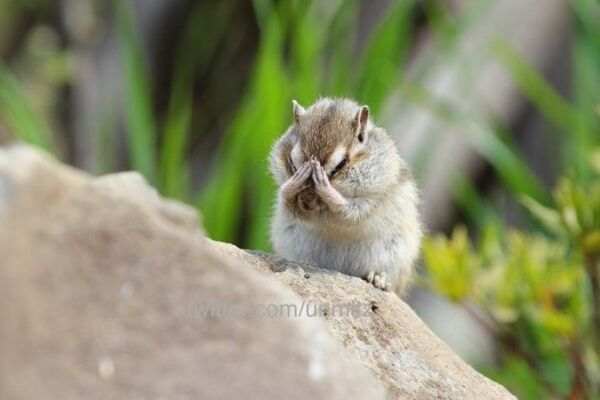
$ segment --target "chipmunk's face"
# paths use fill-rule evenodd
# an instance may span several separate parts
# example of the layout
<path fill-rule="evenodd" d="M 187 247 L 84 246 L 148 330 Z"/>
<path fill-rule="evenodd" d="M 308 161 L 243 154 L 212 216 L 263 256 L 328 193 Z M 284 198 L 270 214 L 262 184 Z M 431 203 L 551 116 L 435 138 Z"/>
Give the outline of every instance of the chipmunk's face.
<path fill-rule="evenodd" d="M 289 171 L 291 175 L 297 170 L 308 160 L 313 157 L 317 159 L 325 170 L 333 186 L 347 175 L 348 170 L 352 168 L 360 159 L 366 148 L 367 141 L 369 109 L 347 100 L 334 100 L 327 99 L 318 102 L 306 110 L 294 101 L 295 141 L 288 155 Z M 298 195 L 298 205 L 301 210 L 311 212 L 326 208 L 315 193 L 312 178 L 307 180 L 307 188 Z"/>
<path fill-rule="evenodd" d="M 349 168 L 365 149 L 367 140 L 367 129 L 369 110 L 366 106 L 359 106 L 352 102 L 327 99 L 316 103 L 307 110 L 294 101 L 294 113 L 296 137 L 296 141 L 289 154 L 289 163 L 295 172 L 303 163 L 313 157 L 319 161 L 327 173 L 330 179 L 334 180 L 342 176 L 344 171 Z"/>

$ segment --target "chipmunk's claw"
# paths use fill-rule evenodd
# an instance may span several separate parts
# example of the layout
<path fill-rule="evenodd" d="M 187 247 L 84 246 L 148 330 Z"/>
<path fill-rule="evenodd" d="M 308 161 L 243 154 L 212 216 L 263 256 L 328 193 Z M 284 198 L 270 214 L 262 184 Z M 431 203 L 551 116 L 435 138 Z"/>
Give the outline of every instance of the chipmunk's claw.
<path fill-rule="evenodd" d="M 382 272 L 382 273 L 371 271 L 363 278 L 369 283 L 373 284 L 375 287 L 385 291 L 388 291 L 390 286 L 389 287 L 389 282 L 387 281 L 387 277 L 386 273 Z"/>

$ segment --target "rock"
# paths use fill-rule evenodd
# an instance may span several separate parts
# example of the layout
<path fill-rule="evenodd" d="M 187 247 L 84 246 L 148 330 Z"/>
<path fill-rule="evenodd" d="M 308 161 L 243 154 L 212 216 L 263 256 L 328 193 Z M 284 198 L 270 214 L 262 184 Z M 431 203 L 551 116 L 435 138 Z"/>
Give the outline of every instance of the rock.
<path fill-rule="evenodd" d="M 396 295 L 379 291 L 359 279 L 292 263 L 261 253 L 251 253 L 205 238 L 197 223 L 196 211 L 177 202 L 164 200 L 136 174 L 128 173 L 94 178 L 58 163 L 28 147 L 19 145 L 0 150 L 0 316 L 0 398 L 15 399 L 45 398 L 78 399 L 169 399 L 173 398 L 248 399 L 282 398 L 291 399 L 476 398 L 512 398 L 506 390 L 475 372 L 428 330 L 413 312 Z M 312 317 L 315 310 L 326 313 L 322 318 Z"/>
<path fill-rule="evenodd" d="M 330 333 L 340 341 L 348 351 L 359 359 L 364 366 L 371 370 L 386 389 L 392 399 L 497 399 L 514 398 L 505 388 L 479 374 L 463 361 L 423 323 L 407 304 L 402 301 L 396 294 L 379 290 L 361 279 L 314 267 L 287 261 L 271 255 L 255 252 L 251 255 L 231 245 L 210 241 L 224 255 L 232 255 L 244 260 L 256 270 L 268 275 L 274 275 L 308 304 L 322 305 L 321 315 L 328 323 Z M 353 308 L 354 303 L 360 307 Z M 357 308 L 359 313 L 353 313 Z"/>
<path fill-rule="evenodd" d="M 134 201 L 141 202 L 148 202 L 154 204 L 161 214 L 162 214 L 173 223 L 189 229 L 193 231 L 199 229 L 200 225 L 198 214 L 194 209 L 178 202 L 167 199 L 162 199 L 156 189 L 148 185 L 143 176 L 137 172 L 122 172 L 108 175 L 94 179 L 92 185 L 113 196 L 120 197 L 126 197 Z"/>
<path fill-rule="evenodd" d="M 57 164 L 26 147 L 19 146 L 0 151 L 0 183 L 9 188 L 0 222 L 0 250 L 4 257 L 0 266 L 0 393 L 2 399 L 57 398 L 64 399 L 180 399 L 189 398 L 232 399 L 305 398 L 343 399 L 352 398 L 384 398 L 384 391 L 368 371 L 327 332 L 325 324 L 318 319 L 203 317 L 201 305 L 296 304 L 300 299 L 274 279 L 256 274 L 235 258 L 215 254 L 199 230 L 191 231 L 189 227 L 196 213 L 182 205 L 170 205 L 166 216 L 159 198 L 133 174 L 96 179 Z M 173 221 L 172 210 L 179 208 L 179 216 L 189 215 Z"/>

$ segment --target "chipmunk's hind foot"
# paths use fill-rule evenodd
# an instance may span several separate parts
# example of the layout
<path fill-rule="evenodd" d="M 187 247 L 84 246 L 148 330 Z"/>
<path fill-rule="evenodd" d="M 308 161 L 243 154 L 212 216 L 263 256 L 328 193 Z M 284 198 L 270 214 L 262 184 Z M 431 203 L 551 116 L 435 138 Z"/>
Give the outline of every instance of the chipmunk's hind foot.
<path fill-rule="evenodd" d="M 381 273 L 373 271 L 370 271 L 364 278 L 367 282 L 373 284 L 373 286 L 382 290 L 387 291 L 390 289 L 390 285 L 387 279 L 387 275 L 383 272 Z"/>

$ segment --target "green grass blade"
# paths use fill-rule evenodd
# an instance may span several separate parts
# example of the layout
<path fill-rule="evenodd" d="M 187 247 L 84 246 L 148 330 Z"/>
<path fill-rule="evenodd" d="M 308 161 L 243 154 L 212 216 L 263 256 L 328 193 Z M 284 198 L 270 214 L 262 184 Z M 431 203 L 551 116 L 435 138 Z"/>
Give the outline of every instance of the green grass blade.
<path fill-rule="evenodd" d="M 151 90 L 147 70 L 142 57 L 141 45 L 138 41 L 135 34 L 133 20 L 128 4 L 122 0 L 115 0 L 115 7 L 120 55 L 124 65 L 125 75 L 126 114 L 128 151 L 132 167 L 140 172 L 152 183 L 156 183 L 156 129 L 152 110 L 151 97 Z"/>
<path fill-rule="evenodd" d="M 589 157 L 592 149 L 600 145 L 600 120 L 594 111 L 600 107 L 600 32 L 600 3 L 581 0 L 572 0 L 570 3 L 576 19 L 573 49 L 572 89 L 574 106 L 580 111 L 574 131 L 575 135 L 574 140 L 568 145 L 572 150 L 572 157 L 571 164 L 576 166 L 577 175 L 583 180 L 591 179 L 591 172 L 586 161 Z"/>
<path fill-rule="evenodd" d="M 435 98 L 420 87 L 406 82 L 404 86 L 407 99 L 429 110 L 442 121 L 454 127 L 457 131 L 462 133 L 463 137 L 491 164 L 509 190 L 516 194 L 525 194 L 544 204 L 548 204 L 551 196 L 533 172 L 527 165 L 516 149 L 510 147 L 500 139 L 496 131 L 483 122 L 465 115 L 450 104 Z"/>
<path fill-rule="evenodd" d="M 519 87 L 529 99 L 542 113 L 545 117 L 563 131 L 569 134 L 576 124 L 577 111 L 552 88 L 550 84 L 514 50 L 507 44 L 503 42 L 497 42 L 492 48 L 492 52 L 502 63 L 508 70 Z"/>
<path fill-rule="evenodd" d="M 441 49 L 451 49 L 455 44 L 459 34 L 460 26 L 454 21 L 446 1 L 438 0 L 431 1 L 427 1 L 422 3 L 428 23 L 434 36 L 439 43 Z"/>
<path fill-rule="evenodd" d="M 405 1 L 393 2 L 389 11 L 369 40 L 364 51 L 362 59 L 364 60 L 360 70 L 357 88 L 357 94 L 360 101 L 368 104 L 375 116 L 378 113 L 383 102 L 389 94 L 391 87 L 395 87 L 399 80 L 402 66 L 405 59 L 412 35 L 410 19 L 415 6 L 415 1 Z"/>
<path fill-rule="evenodd" d="M 165 122 L 163 142 L 161 147 L 160 162 L 161 191 L 168 196 L 183 199 L 188 199 L 190 195 L 187 190 L 190 184 L 185 181 L 184 167 L 186 146 L 191 128 L 193 100 L 193 88 L 194 76 L 198 68 L 207 66 L 214 57 L 220 43 L 219 39 L 224 33 L 226 26 L 220 22 L 229 19 L 232 9 L 231 2 L 222 2 L 215 6 L 199 3 L 193 12 L 186 26 L 176 53 L 173 77 L 170 94 L 170 100 Z M 207 36 L 212 39 L 206 41 Z"/>
<path fill-rule="evenodd" d="M 469 178 L 461 174 L 457 174 L 451 178 L 451 189 L 455 200 L 460 210 L 465 216 L 468 221 L 472 226 L 483 227 L 488 221 L 498 221 L 499 218 L 495 209 L 481 194 Z"/>
<path fill-rule="evenodd" d="M 318 95 L 322 80 L 322 70 L 321 65 L 315 62 L 319 57 L 324 45 L 323 37 L 325 32 L 324 27 L 324 21 L 320 24 L 314 24 L 313 9 L 306 6 L 311 3 L 305 3 L 300 3 L 300 7 L 285 7 L 290 19 L 288 24 L 292 32 L 290 40 L 290 47 L 291 59 L 289 65 L 289 72 L 290 80 L 295 83 L 293 88 L 294 96 L 298 101 L 306 104 L 313 101 L 316 96 Z M 282 4 L 294 4 L 286 2 Z"/>
<path fill-rule="evenodd" d="M 324 93 L 327 93 L 333 96 L 346 97 L 352 96 L 354 88 L 352 74 L 353 68 L 353 57 L 352 53 L 356 39 L 356 31 L 355 27 L 357 19 L 359 4 L 357 0 L 346 0 L 340 3 L 340 6 L 333 16 L 326 35 L 328 39 L 327 47 L 328 51 L 326 74 L 323 86 Z"/>
<path fill-rule="evenodd" d="M 0 64 L 0 114 L 6 123 L 9 129 L 9 134 L 18 139 L 36 146 L 56 155 L 56 150 L 48 130 L 25 96 L 18 82 L 9 70 Z"/>
<path fill-rule="evenodd" d="M 272 12 L 269 17 L 251 76 L 249 88 L 220 145 L 212 167 L 211 179 L 201 192 L 198 204 L 203 214 L 204 226 L 211 237 L 218 240 L 233 241 L 245 246 L 250 245 L 254 248 L 264 249 L 268 247 L 268 216 L 271 203 L 260 196 L 272 196 L 273 190 L 268 174 L 266 161 L 269 149 L 274 140 L 283 130 L 291 110 L 291 85 L 287 78 L 282 58 L 283 40 L 283 28 L 278 13 Z M 251 242 L 239 242 L 242 210 L 252 210 L 246 217 L 246 233 Z M 252 182 L 252 187 L 244 188 L 244 181 Z"/>

